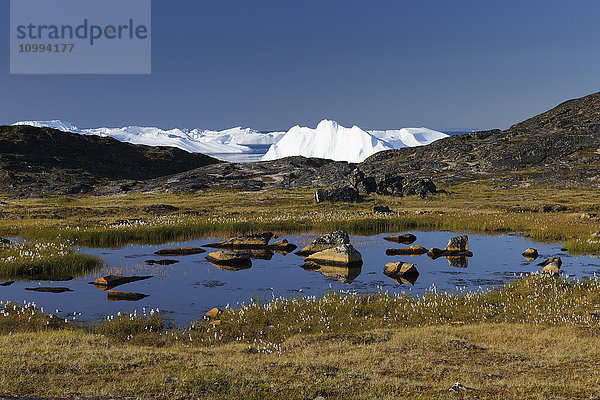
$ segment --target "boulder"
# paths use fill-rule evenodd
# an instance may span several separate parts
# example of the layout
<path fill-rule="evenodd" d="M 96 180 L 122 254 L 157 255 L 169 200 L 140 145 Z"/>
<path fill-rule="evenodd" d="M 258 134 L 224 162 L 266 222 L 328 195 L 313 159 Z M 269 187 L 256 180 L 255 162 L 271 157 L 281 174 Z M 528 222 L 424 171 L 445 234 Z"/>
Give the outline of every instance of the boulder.
<path fill-rule="evenodd" d="M 32 288 L 25 288 L 25 290 L 32 291 L 47 293 L 57 293 L 72 292 L 72 290 L 68 288 L 64 287 L 36 287 Z"/>
<path fill-rule="evenodd" d="M 205 319 L 214 319 L 218 316 L 219 312 L 219 309 L 217 308 L 212 308 L 212 309 L 205 313 L 203 317 Z"/>
<path fill-rule="evenodd" d="M 144 294 L 139 293 L 127 292 L 123 292 L 112 290 L 108 290 L 107 297 L 109 301 L 137 301 L 147 297 L 149 296 Z"/>
<path fill-rule="evenodd" d="M 527 248 L 522 254 L 522 256 L 526 258 L 528 261 L 532 261 L 536 259 L 538 257 L 538 253 L 536 249 L 531 248 Z"/>
<path fill-rule="evenodd" d="M 360 253 L 350 244 L 342 244 L 342 245 L 311 254 L 306 259 L 307 262 L 313 262 L 319 265 L 341 266 L 346 267 L 358 267 L 362 266 L 362 258 Z"/>
<path fill-rule="evenodd" d="M 271 232 L 261 232 L 263 233 L 258 233 L 233 237 L 228 240 L 206 245 L 206 247 L 220 248 L 224 248 L 231 249 L 229 248 L 248 249 L 258 249 L 267 247 L 269 245 L 269 241 L 273 238 L 274 234 Z"/>
<path fill-rule="evenodd" d="M 335 202 L 356 202 L 360 201 L 360 197 L 359 192 L 355 189 L 351 187 L 342 187 L 344 188 L 326 189 L 318 189 L 315 195 L 315 201 L 318 203 L 326 201 Z"/>
<path fill-rule="evenodd" d="M 556 263 L 560 269 L 561 265 L 562 267 L 562 261 L 560 257 L 554 257 L 547 259 L 538 264 L 538 266 L 545 266 L 551 263 Z"/>
<path fill-rule="evenodd" d="M 308 245 L 295 253 L 301 256 L 308 256 L 314 253 L 339 246 L 345 244 L 349 244 L 350 240 L 347 232 L 340 230 L 326 234 L 316 239 Z"/>
<path fill-rule="evenodd" d="M 396 243 L 407 244 L 412 244 L 417 238 L 415 235 L 411 234 L 399 234 L 395 235 L 392 235 L 384 237 L 384 240 Z"/>
<path fill-rule="evenodd" d="M 366 195 L 375 192 L 377 189 L 377 185 L 376 181 L 374 177 L 366 177 L 363 171 L 357 168 L 351 172 L 349 176 L 349 180 L 352 187 L 357 190 L 361 194 Z"/>
<path fill-rule="evenodd" d="M 398 255 L 402 255 L 415 256 L 424 254 L 428 252 L 429 251 L 425 248 L 419 245 L 413 245 L 405 248 L 389 249 L 386 250 L 386 255 L 391 256 Z"/>
<path fill-rule="evenodd" d="M 102 290 L 106 290 L 106 289 L 115 287 L 121 285 L 137 281 L 151 278 L 153 276 L 131 276 L 129 277 L 117 275 L 109 275 L 103 277 L 97 278 L 93 283 L 96 287 Z"/>
<path fill-rule="evenodd" d="M 431 179 L 427 178 L 394 176 L 385 175 L 376 182 L 377 187 L 376 192 L 382 195 L 387 195 L 400 197 L 413 195 L 417 195 L 424 199 L 429 194 L 434 194 L 437 192 L 437 188 Z"/>
<path fill-rule="evenodd" d="M 547 264 L 543 267 L 541 271 L 544 273 L 546 273 L 554 275 L 558 275 L 560 272 L 560 265 L 556 262 L 554 261 Z"/>
<path fill-rule="evenodd" d="M 393 211 L 387 206 L 374 206 L 373 208 L 373 212 L 376 213 L 393 213 Z"/>
<path fill-rule="evenodd" d="M 430 194 L 434 194 L 437 192 L 437 188 L 431 179 L 413 178 L 415 179 L 406 179 L 405 183 L 403 187 L 402 192 L 404 196 L 417 195 L 423 198 Z"/>
<path fill-rule="evenodd" d="M 272 243 L 268 247 L 269 250 L 274 251 L 285 254 L 289 253 L 295 250 L 298 247 L 294 244 L 290 243 L 285 239 Z"/>
<path fill-rule="evenodd" d="M 208 261 L 214 264 L 224 266 L 239 266 L 244 267 L 251 264 L 251 252 L 246 250 L 242 251 L 235 251 L 221 250 L 223 251 L 212 252 L 207 255 L 206 258 Z"/>
<path fill-rule="evenodd" d="M 158 250 L 153 254 L 159 255 L 170 256 L 193 255 L 203 253 L 207 251 L 197 247 L 184 247 L 182 248 L 170 248 Z"/>
<path fill-rule="evenodd" d="M 385 275 L 395 280 L 399 278 L 403 278 L 410 282 L 414 282 L 419 275 L 419 273 L 414 264 L 401 262 L 393 262 L 385 264 L 383 271 Z"/>
<path fill-rule="evenodd" d="M 461 235 L 463 236 L 454 237 L 450 239 L 447 245 L 444 249 L 444 250 L 451 251 L 464 251 L 468 250 L 468 236 L 466 235 Z"/>

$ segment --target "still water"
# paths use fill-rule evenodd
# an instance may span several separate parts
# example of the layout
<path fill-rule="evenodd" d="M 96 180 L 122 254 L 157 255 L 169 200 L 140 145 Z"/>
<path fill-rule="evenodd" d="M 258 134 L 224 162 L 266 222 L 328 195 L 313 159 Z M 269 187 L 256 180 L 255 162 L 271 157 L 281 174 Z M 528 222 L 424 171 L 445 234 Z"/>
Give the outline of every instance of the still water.
<path fill-rule="evenodd" d="M 77 312 L 77 320 L 96 319 L 122 312 L 158 308 L 169 319 L 183 325 L 201 317 L 209 308 L 216 307 L 221 308 L 247 302 L 252 298 L 267 301 L 275 297 L 286 297 L 320 295 L 332 290 L 362 293 L 383 291 L 402 292 L 413 295 L 423 294 L 434 286 L 438 292 L 453 291 L 459 288 L 471 291 L 502 285 L 517 276 L 539 270 L 537 263 L 548 257 L 559 256 L 563 259 L 562 272 L 574 278 L 591 277 L 600 272 L 600 259 L 589 256 L 574 256 L 561 251 L 561 243 L 547 244 L 537 243 L 516 235 L 489 236 L 469 234 L 469 248 L 474 254 L 465 266 L 455 260 L 451 263 L 444 257 L 432 261 L 427 255 L 415 257 L 403 256 L 386 256 L 385 249 L 405 246 L 382 240 L 387 234 L 372 236 L 351 236 L 352 245 L 362 253 L 364 264 L 360 270 L 331 269 L 323 272 L 303 270 L 303 258 L 292 253 L 285 255 L 274 253 L 271 259 L 252 259 L 252 268 L 236 271 L 221 270 L 205 260 L 205 254 L 174 257 L 161 257 L 153 254 L 156 250 L 167 247 L 199 246 L 218 241 L 222 238 L 199 239 L 183 242 L 174 242 L 161 245 L 132 245 L 117 249 L 81 249 L 85 253 L 97 254 L 105 260 L 106 266 L 99 271 L 65 282 L 31 282 L 19 281 L 8 287 L 0 287 L 0 300 L 18 302 L 34 302 L 46 311 L 66 316 Z M 152 278 L 115 287 L 118 291 L 142 293 L 149 296 L 139 301 L 108 301 L 106 293 L 89 284 L 93 279 L 109 274 L 136 275 L 151 275 Z M 383 265 L 393 261 L 403 261 L 415 264 L 420 274 L 414 285 L 399 284 L 383 274 Z M 428 248 L 434 247 L 443 248 L 450 238 L 462 233 L 441 231 L 425 232 L 412 231 L 418 237 L 415 243 Z M 319 235 L 313 233 L 282 236 L 301 248 Z M 67 287 L 73 291 L 58 294 L 33 292 L 24 290 L 39 285 L 46 286 Z M 520 255 L 528 247 L 536 248 L 541 256 L 531 263 Z M 180 262 L 167 266 L 147 265 L 145 260 L 174 259 Z"/>

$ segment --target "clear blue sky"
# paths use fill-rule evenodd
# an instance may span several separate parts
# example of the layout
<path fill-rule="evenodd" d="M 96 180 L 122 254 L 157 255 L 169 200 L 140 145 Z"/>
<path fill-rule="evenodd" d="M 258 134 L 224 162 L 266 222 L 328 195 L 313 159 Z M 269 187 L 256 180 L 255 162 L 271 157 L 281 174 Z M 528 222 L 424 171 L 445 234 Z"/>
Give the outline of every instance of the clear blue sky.
<path fill-rule="evenodd" d="M 220 129 L 240 125 L 265 130 L 284 130 L 296 124 L 313 126 L 325 117 L 349 126 L 355 124 L 365 128 L 396 128 L 408 126 L 425 126 L 438 129 L 471 129 L 504 128 L 566 100 L 600 91 L 600 0 L 558 1 L 551 0 L 453 1 L 258 0 L 250 1 L 154 0 L 152 12 L 152 74 L 147 76 L 113 75 L 9 75 L 8 28 L 0 31 L 0 124 L 27 119 L 64 119 L 82 127 L 137 125 Z M 9 1 L 0 2 L 0 14 L 8 26 Z"/>

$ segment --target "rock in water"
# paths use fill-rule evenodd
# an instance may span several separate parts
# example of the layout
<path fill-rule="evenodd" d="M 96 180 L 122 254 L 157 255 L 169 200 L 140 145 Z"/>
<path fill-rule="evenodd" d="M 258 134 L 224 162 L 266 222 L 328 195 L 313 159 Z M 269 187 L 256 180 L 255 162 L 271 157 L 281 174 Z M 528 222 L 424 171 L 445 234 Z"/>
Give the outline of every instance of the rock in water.
<path fill-rule="evenodd" d="M 274 234 L 271 232 L 265 232 L 253 234 L 234 237 L 226 241 L 219 242 L 207 245 L 207 247 L 224 248 L 254 249 L 255 248 L 265 248 L 269 245 L 269 241 L 273 238 Z"/>
<path fill-rule="evenodd" d="M 318 238 L 302 249 L 295 253 L 304 257 L 312 254 L 318 252 L 345 244 L 349 244 L 350 240 L 347 232 L 340 230 L 326 234 Z"/>
<path fill-rule="evenodd" d="M 72 290 L 68 288 L 64 287 L 36 287 L 32 288 L 27 288 L 24 290 L 33 291 L 47 293 L 57 293 L 72 292 Z"/>
<path fill-rule="evenodd" d="M 462 236 L 454 237 L 450 239 L 447 245 L 444 249 L 444 250 L 453 251 L 467 251 L 468 249 L 468 238 L 467 234 Z"/>
<path fill-rule="evenodd" d="M 221 250 L 223 251 L 212 252 L 207 255 L 206 258 L 209 262 L 220 265 L 231 266 L 243 266 L 251 264 L 251 251 L 233 251 Z"/>
<path fill-rule="evenodd" d="M 560 257 L 553 257 L 548 259 L 547 259 L 538 264 L 540 266 L 545 266 L 551 263 L 556 263 L 560 268 L 562 265 L 562 261 Z"/>
<path fill-rule="evenodd" d="M 419 275 L 419 273 L 414 264 L 401 262 L 395 262 L 393 263 L 387 263 L 384 267 L 384 274 L 389 277 L 393 280 L 399 283 L 409 284 L 413 285 Z"/>
<path fill-rule="evenodd" d="M 285 254 L 289 253 L 295 250 L 298 247 L 294 244 L 290 243 L 285 239 L 281 240 L 273 243 L 268 246 L 268 249 L 274 251 L 279 252 Z"/>
<path fill-rule="evenodd" d="M 315 201 L 318 203 L 326 201 L 335 202 L 356 202 L 360 201 L 360 197 L 358 192 L 356 189 L 349 187 L 343 187 L 345 188 L 332 189 L 328 190 L 324 189 L 318 189 L 315 195 Z"/>
<path fill-rule="evenodd" d="M 10 245 L 11 244 L 10 240 L 0 237 L 0 244 L 6 244 Z"/>
<path fill-rule="evenodd" d="M 16 282 L 14 281 L 8 281 L 4 282 L 0 282 L 0 286 L 6 287 L 11 285 Z"/>
<path fill-rule="evenodd" d="M 386 255 L 390 256 L 399 255 L 407 255 L 412 256 L 421 255 L 427 253 L 428 251 L 427 249 L 419 245 L 413 245 L 406 248 L 391 249 L 387 249 L 386 251 Z"/>
<path fill-rule="evenodd" d="M 128 277 L 116 275 L 109 275 L 103 277 L 97 278 L 93 283 L 96 287 L 102 290 L 106 290 L 108 288 L 112 288 L 121 285 L 137 281 L 151 278 L 153 276 L 134 276 Z"/>
<path fill-rule="evenodd" d="M 196 247 L 185 247 L 181 248 L 172 248 L 162 249 L 155 252 L 155 254 L 160 255 L 168 256 L 191 255 L 198 254 L 206 252 L 206 250 Z"/>
<path fill-rule="evenodd" d="M 537 250 L 532 248 L 527 248 L 522 254 L 522 256 L 526 258 L 528 261 L 532 261 L 536 259 L 538 256 L 538 252 Z"/>
<path fill-rule="evenodd" d="M 554 261 L 547 264 L 542 268 L 542 272 L 554 275 L 558 275 L 560 272 L 560 267 L 558 263 Z"/>
<path fill-rule="evenodd" d="M 138 301 L 149 296 L 144 294 L 139 293 L 127 292 L 121 292 L 113 290 L 108 290 L 107 297 L 109 301 L 122 301 L 120 300 L 129 301 Z"/>
<path fill-rule="evenodd" d="M 219 312 L 219 309 L 217 308 L 212 308 L 212 309 L 205 313 L 203 317 L 205 319 L 214 319 L 218 316 Z"/>
<path fill-rule="evenodd" d="M 392 235 L 384 237 L 384 240 L 396 243 L 407 244 L 412 244 L 417 238 L 415 235 L 411 234 L 399 234 L 395 235 Z"/>
<path fill-rule="evenodd" d="M 308 256 L 305 260 L 308 262 L 313 262 L 320 265 L 340 266 L 349 267 L 358 267 L 362 266 L 362 258 L 360 253 L 350 244 L 343 244 L 339 246 L 321 251 Z"/>

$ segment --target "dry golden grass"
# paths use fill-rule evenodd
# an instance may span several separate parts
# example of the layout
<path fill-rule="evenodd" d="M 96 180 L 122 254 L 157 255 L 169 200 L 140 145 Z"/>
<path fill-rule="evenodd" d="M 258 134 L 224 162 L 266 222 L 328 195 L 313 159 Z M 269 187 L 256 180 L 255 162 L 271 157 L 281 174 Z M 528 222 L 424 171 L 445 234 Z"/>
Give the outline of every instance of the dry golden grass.
<path fill-rule="evenodd" d="M 600 389 L 600 343 L 596 335 L 574 326 L 545 328 L 529 325 L 497 324 L 476 324 L 461 326 L 439 326 L 366 331 L 375 341 L 358 344 L 352 337 L 320 335 L 299 336 L 288 340 L 287 349 L 279 354 L 248 353 L 246 345 L 234 344 L 203 348 L 174 345 L 161 348 L 112 343 L 109 339 L 76 331 L 53 331 L 42 334 L 24 333 L 0 336 L 0 392 L 10 395 L 63 396 L 133 396 L 140 398 L 312 399 L 319 395 L 329 399 L 419 398 L 428 399 L 451 398 L 534 399 L 551 398 L 594 398 Z M 457 395 L 447 390 L 457 381 L 473 389 Z"/>
<path fill-rule="evenodd" d="M 0 315 L 0 393 L 23 396 L 134 396 L 140 398 L 312 399 L 319 395 L 328 399 L 461 398 L 522 399 L 563 398 L 594 398 L 600 390 L 600 322 L 596 313 L 600 305 L 600 281 L 567 281 L 561 278 L 533 275 L 491 292 L 461 296 L 442 294 L 413 299 L 382 295 L 337 297 L 330 294 L 321 299 L 284 301 L 288 308 L 285 313 L 275 304 L 248 306 L 220 314 L 221 325 L 213 326 L 203 323 L 189 329 L 164 327 L 160 316 L 125 316 L 83 327 L 39 312 L 32 307 L 5 306 Z M 456 394 L 448 390 L 457 381 L 472 389 Z M 274 336 L 265 332 L 270 329 L 283 332 Z"/>

